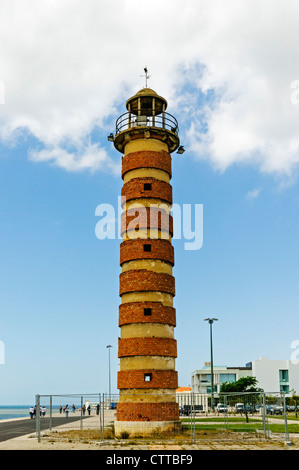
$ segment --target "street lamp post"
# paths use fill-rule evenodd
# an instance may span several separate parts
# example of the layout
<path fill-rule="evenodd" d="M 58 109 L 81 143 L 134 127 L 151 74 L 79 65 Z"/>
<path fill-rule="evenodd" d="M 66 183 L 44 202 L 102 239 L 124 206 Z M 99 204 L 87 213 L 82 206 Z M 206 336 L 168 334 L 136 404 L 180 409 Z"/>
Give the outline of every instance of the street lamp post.
<path fill-rule="evenodd" d="M 207 318 L 203 320 L 208 322 L 210 325 L 210 340 L 211 360 L 211 409 L 214 410 L 214 386 L 213 367 L 213 351 L 212 332 L 212 326 L 214 321 L 218 321 L 218 319 L 216 318 Z"/>
<path fill-rule="evenodd" d="M 112 347 L 112 345 L 107 345 L 106 348 L 108 348 L 109 354 L 109 407 L 111 407 L 111 380 L 110 363 L 110 350 Z"/>

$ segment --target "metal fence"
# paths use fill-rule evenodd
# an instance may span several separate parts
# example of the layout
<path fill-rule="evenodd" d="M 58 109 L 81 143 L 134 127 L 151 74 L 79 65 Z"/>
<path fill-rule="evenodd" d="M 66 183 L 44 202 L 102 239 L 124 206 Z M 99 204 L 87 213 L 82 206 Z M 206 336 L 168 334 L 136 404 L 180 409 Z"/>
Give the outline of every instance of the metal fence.
<path fill-rule="evenodd" d="M 258 436 L 267 439 L 274 439 L 281 440 L 287 443 L 290 443 L 288 420 L 291 420 L 292 415 L 288 415 L 285 394 L 281 393 L 267 393 L 245 392 L 241 393 L 218 393 L 212 410 L 211 405 L 211 398 L 207 397 L 208 406 L 200 412 L 197 412 L 195 402 L 196 398 L 196 394 L 191 394 L 190 418 L 191 440 L 195 443 L 197 439 L 196 430 L 203 429 L 203 420 L 197 419 L 201 412 L 206 416 L 207 423 L 210 418 L 214 419 L 210 423 L 217 421 L 217 430 L 222 423 L 222 429 L 239 433 L 242 433 L 243 438 L 253 433 Z M 294 428 L 295 432 L 299 432 L 299 426 L 295 421 Z M 184 415 L 184 406 L 182 412 Z"/>
<path fill-rule="evenodd" d="M 241 435 L 243 439 L 254 440 L 252 439 L 278 440 L 290 443 L 289 428 L 291 422 L 292 432 L 299 432 L 299 424 L 292 423 L 293 414 L 288 412 L 285 395 L 280 393 L 244 393 L 234 393 L 218 394 L 214 397 L 212 410 L 210 395 L 193 393 L 176 394 L 175 400 L 178 404 L 180 425 L 167 433 L 156 432 L 152 435 L 153 439 L 178 439 L 182 442 L 195 444 L 200 442 L 203 438 L 213 440 L 231 440 Z M 36 435 L 39 442 L 43 438 L 55 435 L 55 439 L 92 439 L 100 443 L 108 443 L 111 438 L 115 444 L 115 436 L 114 429 L 116 417 L 116 408 L 119 401 L 130 402 L 132 395 L 110 395 L 102 393 L 93 394 L 45 395 L 37 395 L 35 407 Z M 161 394 L 157 401 L 169 401 L 170 397 Z M 130 438 L 130 432 L 123 434 L 119 439 L 126 439 Z M 143 400 L 145 396 L 133 395 L 136 401 Z M 177 411 L 174 411 L 173 421 L 177 421 Z"/>
<path fill-rule="evenodd" d="M 131 129 L 135 127 L 156 127 L 168 130 L 176 134 L 179 132 L 178 123 L 175 117 L 170 114 L 166 112 L 162 112 L 161 114 L 155 115 L 154 110 L 149 110 L 147 115 L 138 116 L 134 114 L 129 112 L 125 113 L 118 118 L 116 122 L 116 134 L 117 134 L 125 130 Z"/>
<path fill-rule="evenodd" d="M 36 434 L 39 441 L 50 432 L 54 430 L 59 432 L 76 431 L 81 431 L 85 429 L 95 430 L 99 432 L 99 440 L 104 441 L 104 430 L 115 418 L 116 403 L 118 396 L 97 393 L 92 394 L 72 394 L 50 395 L 36 395 L 35 409 L 36 429 Z"/>

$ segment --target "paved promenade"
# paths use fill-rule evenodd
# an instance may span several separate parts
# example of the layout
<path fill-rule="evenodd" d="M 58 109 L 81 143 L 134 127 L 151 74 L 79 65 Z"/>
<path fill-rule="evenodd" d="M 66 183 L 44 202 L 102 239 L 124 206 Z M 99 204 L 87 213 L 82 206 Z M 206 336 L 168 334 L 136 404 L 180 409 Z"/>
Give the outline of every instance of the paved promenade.
<path fill-rule="evenodd" d="M 24 418 L 19 418 L 12 420 L 6 420 L 2 422 L 0 420 L 0 442 L 36 432 L 36 419 Z M 55 417 L 52 417 L 52 427 L 59 426 L 72 423 L 76 421 L 80 421 L 80 415 L 75 416 L 70 416 L 67 418 L 59 416 Z M 44 417 L 40 419 L 40 427 L 41 431 L 49 429 L 50 421 L 50 417 Z M 89 417 L 87 416 L 81 418 L 86 419 Z"/>

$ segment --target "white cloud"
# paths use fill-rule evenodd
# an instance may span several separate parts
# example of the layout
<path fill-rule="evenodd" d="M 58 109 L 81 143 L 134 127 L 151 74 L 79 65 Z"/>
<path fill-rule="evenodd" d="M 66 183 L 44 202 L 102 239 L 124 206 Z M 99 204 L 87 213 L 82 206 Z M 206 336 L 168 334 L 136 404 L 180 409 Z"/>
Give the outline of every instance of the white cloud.
<path fill-rule="evenodd" d="M 104 134 L 113 131 L 114 120 L 123 112 L 126 99 L 145 84 L 140 76 L 146 64 L 149 68 L 151 76 L 149 85 L 169 101 L 169 110 L 180 119 L 180 126 L 187 131 L 181 136 L 186 149 L 198 158 L 208 159 L 221 172 L 234 163 L 254 164 L 263 172 L 292 175 L 299 164 L 299 105 L 293 101 L 291 84 L 298 79 L 299 36 L 297 22 L 299 7 L 297 0 L 282 1 L 278 0 L 225 0 L 186 0 L 153 0 L 149 3 L 132 0 L 66 0 L 62 2 L 57 0 L 2 0 L 0 22 L 0 80 L 5 86 L 5 104 L 1 106 L 0 139 L 4 142 L 13 142 L 24 130 L 32 135 L 44 150 L 30 149 L 31 159 L 49 161 L 72 171 L 87 169 L 114 169 L 113 159 L 117 161 L 116 151 L 104 141 L 92 147 L 84 142 L 96 127 L 102 129 Z"/>
<path fill-rule="evenodd" d="M 108 170 L 113 173 L 118 175 L 120 172 L 120 166 L 110 158 L 105 150 L 101 148 L 96 144 L 91 144 L 82 148 L 80 152 L 71 152 L 64 149 L 59 146 L 51 148 L 46 148 L 40 151 L 32 150 L 30 151 L 29 156 L 32 161 L 40 162 L 45 161 L 51 162 L 68 171 L 75 172 L 85 170 L 95 171 L 98 170 Z"/>
<path fill-rule="evenodd" d="M 247 193 L 246 198 L 246 199 L 251 200 L 256 199 L 259 195 L 261 191 L 261 189 L 257 188 L 256 188 L 252 190 Z"/>

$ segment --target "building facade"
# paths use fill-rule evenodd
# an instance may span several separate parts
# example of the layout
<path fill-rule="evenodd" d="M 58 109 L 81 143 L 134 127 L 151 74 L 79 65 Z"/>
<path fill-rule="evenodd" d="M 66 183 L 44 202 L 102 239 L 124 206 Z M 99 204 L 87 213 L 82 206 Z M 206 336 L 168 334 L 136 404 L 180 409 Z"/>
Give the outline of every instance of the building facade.
<path fill-rule="evenodd" d="M 295 392 L 299 395 L 299 362 L 288 360 L 271 360 L 267 357 L 261 357 L 259 360 L 255 360 L 249 363 L 244 367 L 213 366 L 214 378 L 214 393 L 219 393 L 222 383 L 227 382 L 234 382 L 245 376 L 252 376 L 257 378 L 257 387 L 262 388 L 265 393 L 279 393 L 284 392 L 286 396 L 290 396 Z M 193 393 L 211 394 L 211 372 L 210 363 L 206 363 L 202 369 L 194 371 L 191 378 L 191 388 Z"/>
<path fill-rule="evenodd" d="M 262 388 L 267 392 L 285 392 L 287 396 L 291 396 L 294 391 L 298 396 L 299 392 L 299 364 L 294 361 L 288 360 L 271 360 L 267 357 L 261 357 L 260 359 L 252 362 L 252 375 L 256 377 L 258 381 L 258 386 Z"/>
<path fill-rule="evenodd" d="M 242 377 L 250 376 L 252 375 L 251 364 L 244 367 L 237 367 L 217 366 L 213 365 L 213 377 L 214 393 L 219 393 L 222 384 L 226 382 L 235 382 Z M 207 394 L 211 394 L 211 367 L 209 362 L 206 362 L 203 368 L 193 372 L 191 378 L 191 387 L 193 393 Z"/>
<path fill-rule="evenodd" d="M 122 271 L 120 275 L 119 294 L 121 298 L 121 304 L 119 308 L 119 319 L 120 335 L 118 347 L 118 355 L 120 359 L 120 369 L 118 373 L 119 400 L 115 425 L 115 431 L 117 436 L 125 432 L 131 435 L 145 435 L 157 431 L 172 430 L 179 426 L 179 408 L 176 399 L 178 380 L 175 364 L 177 353 L 177 345 L 174 336 L 174 329 L 176 325 L 176 313 L 173 303 L 175 292 L 175 280 L 172 272 L 174 264 L 174 252 L 172 244 L 173 222 L 171 214 L 172 198 L 172 188 L 170 182 L 172 174 L 172 159 L 170 154 L 179 148 L 178 126 L 176 119 L 165 111 L 167 106 L 167 101 L 149 88 L 144 88 L 126 102 L 127 112 L 118 119 L 116 125 L 116 133 L 113 139 L 115 148 L 123 154 L 122 163 L 122 202 L 121 235 L 123 240 L 120 246 L 120 264 Z"/>

